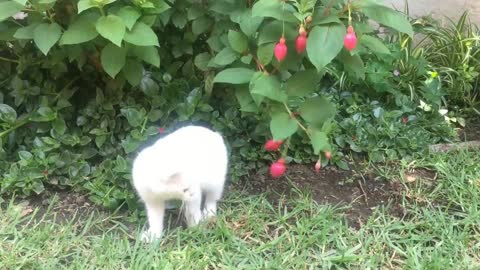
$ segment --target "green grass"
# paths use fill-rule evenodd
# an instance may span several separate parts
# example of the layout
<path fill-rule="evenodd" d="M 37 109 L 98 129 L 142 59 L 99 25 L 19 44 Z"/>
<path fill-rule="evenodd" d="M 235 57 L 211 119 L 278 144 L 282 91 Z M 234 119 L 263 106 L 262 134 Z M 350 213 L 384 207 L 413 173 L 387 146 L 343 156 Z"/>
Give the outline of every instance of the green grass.
<path fill-rule="evenodd" d="M 242 193 L 229 194 L 221 206 L 222 213 L 214 224 L 205 224 L 197 228 L 170 230 L 160 243 L 148 245 L 135 240 L 143 227 L 144 219 L 129 224 L 126 217 L 93 212 L 88 217 L 68 222 L 55 222 L 55 213 L 51 209 L 42 215 L 35 212 L 22 218 L 22 208 L 12 202 L 6 203 L 0 213 L 0 269 L 443 269 L 480 269 L 480 153 L 461 152 L 456 154 L 442 154 L 419 160 L 413 166 L 428 168 L 437 171 L 439 177 L 432 185 L 420 179 L 413 183 L 403 183 L 405 187 L 403 203 L 407 213 L 405 218 L 390 216 L 386 208 L 378 209 L 360 230 L 348 228 L 342 209 L 316 204 L 307 193 L 301 192 L 274 205 L 263 196 L 254 196 Z M 399 169 L 381 170 L 382 177 L 402 181 L 402 171 L 412 168 L 412 164 L 406 164 Z"/>

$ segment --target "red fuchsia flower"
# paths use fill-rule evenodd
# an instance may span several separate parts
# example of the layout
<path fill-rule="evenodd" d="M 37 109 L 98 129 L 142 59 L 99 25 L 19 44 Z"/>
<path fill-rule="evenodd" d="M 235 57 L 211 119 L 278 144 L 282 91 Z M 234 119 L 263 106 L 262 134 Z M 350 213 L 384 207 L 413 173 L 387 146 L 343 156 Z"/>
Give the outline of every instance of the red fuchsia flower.
<path fill-rule="evenodd" d="M 280 37 L 279 43 L 277 43 L 274 49 L 274 54 L 278 62 L 282 62 L 285 58 L 287 54 L 288 50 L 286 45 L 285 42 L 286 42 L 284 37 L 282 37 L 281 39 Z"/>
<path fill-rule="evenodd" d="M 344 45 L 347 50 L 350 51 L 356 48 L 357 43 L 357 39 L 356 35 L 352 26 L 350 24 L 347 29 L 347 33 L 344 38 Z"/>
<path fill-rule="evenodd" d="M 299 31 L 299 35 L 296 40 L 296 50 L 299 54 L 306 50 L 307 42 L 307 33 L 304 28 L 303 25 L 301 25 Z"/>
<path fill-rule="evenodd" d="M 159 129 L 158 127 L 158 131 L 161 135 L 162 134 L 165 132 L 165 128 L 161 127 Z"/>
<path fill-rule="evenodd" d="M 402 117 L 404 118 L 402 120 L 403 124 L 407 124 L 408 120 L 406 117 Z"/>
<path fill-rule="evenodd" d="M 270 175 L 275 178 L 281 177 L 286 171 L 285 159 L 280 159 L 272 164 L 271 163 L 270 170 Z"/>
<path fill-rule="evenodd" d="M 322 161 L 318 160 L 315 165 L 314 167 L 316 172 L 319 173 L 321 169 L 321 162 Z"/>
<path fill-rule="evenodd" d="M 306 33 L 305 35 L 301 35 L 297 37 L 296 42 L 296 50 L 299 54 L 305 51 L 307 44 L 307 40 Z"/>
<path fill-rule="evenodd" d="M 281 140 L 277 141 L 270 139 L 265 143 L 264 148 L 268 151 L 274 151 L 278 150 L 281 145 L 284 142 Z"/>

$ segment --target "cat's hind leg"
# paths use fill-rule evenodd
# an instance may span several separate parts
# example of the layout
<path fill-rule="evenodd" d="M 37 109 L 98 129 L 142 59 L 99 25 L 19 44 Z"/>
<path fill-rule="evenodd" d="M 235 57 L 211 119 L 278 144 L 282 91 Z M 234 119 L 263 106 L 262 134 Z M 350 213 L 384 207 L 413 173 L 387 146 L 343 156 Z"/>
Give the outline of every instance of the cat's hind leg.
<path fill-rule="evenodd" d="M 222 186 L 215 189 L 206 190 L 205 197 L 205 207 L 203 213 L 204 218 L 208 218 L 216 216 L 217 212 L 217 204 L 220 199 L 221 199 L 223 191 L 223 184 Z"/>

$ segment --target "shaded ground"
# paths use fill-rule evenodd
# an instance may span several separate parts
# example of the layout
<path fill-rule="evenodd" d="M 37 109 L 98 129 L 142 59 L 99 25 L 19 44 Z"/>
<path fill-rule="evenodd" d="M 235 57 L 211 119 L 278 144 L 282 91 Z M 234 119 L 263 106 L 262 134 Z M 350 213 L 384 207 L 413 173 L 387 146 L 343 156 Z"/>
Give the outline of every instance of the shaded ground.
<path fill-rule="evenodd" d="M 473 119 L 467 122 L 466 128 L 459 130 L 459 137 L 461 141 L 469 141 L 480 140 L 480 116 L 479 118 Z"/>
<path fill-rule="evenodd" d="M 302 192 L 306 192 L 311 193 L 313 199 L 320 204 L 328 204 L 348 207 L 345 213 L 350 226 L 357 228 L 361 227 L 364 222 L 373 212 L 378 207 L 388 206 L 390 214 L 399 217 L 405 216 L 405 211 L 400 203 L 401 199 L 399 196 L 403 190 L 403 185 L 397 180 L 391 181 L 387 181 L 373 174 L 369 174 L 363 175 L 354 171 L 348 171 L 338 170 L 334 168 L 328 168 L 317 174 L 313 169 L 313 165 L 309 167 L 302 165 L 290 165 L 286 176 L 278 179 L 273 179 L 267 174 L 258 174 L 252 177 L 254 180 L 244 184 L 253 194 L 267 193 L 270 200 L 277 201 L 280 199 L 295 196 L 295 187 Z M 406 173 L 404 177 L 406 182 L 412 182 L 421 180 L 431 181 L 435 178 L 434 173 L 424 170 L 419 170 Z"/>

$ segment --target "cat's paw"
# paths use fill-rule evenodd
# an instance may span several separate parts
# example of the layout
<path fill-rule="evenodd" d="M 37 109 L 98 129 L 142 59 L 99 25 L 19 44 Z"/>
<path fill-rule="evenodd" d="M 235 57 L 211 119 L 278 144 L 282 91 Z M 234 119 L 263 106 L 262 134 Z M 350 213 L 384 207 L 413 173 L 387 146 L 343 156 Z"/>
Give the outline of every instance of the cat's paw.
<path fill-rule="evenodd" d="M 147 243 L 151 243 L 157 240 L 161 239 L 162 235 L 162 233 L 154 232 L 149 230 L 145 230 L 141 235 L 141 241 Z"/>
<path fill-rule="evenodd" d="M 212 219 L 216 217 L 216 211 L 213 211 L 215 210 L 205 208 L 205 209 L 202 210 L 202 213 L 203 219 Z"/>

